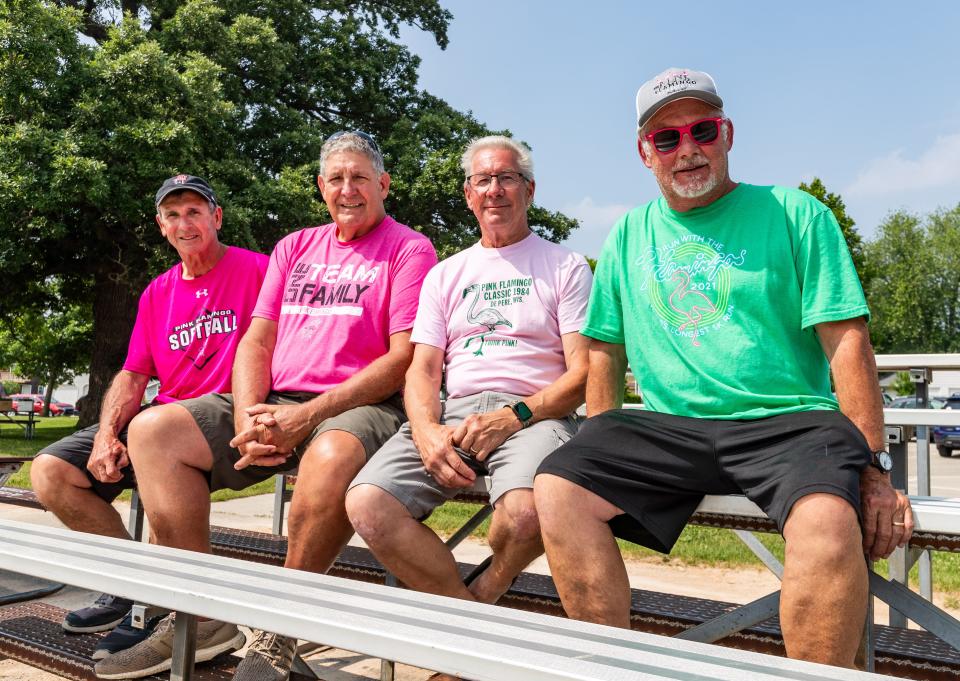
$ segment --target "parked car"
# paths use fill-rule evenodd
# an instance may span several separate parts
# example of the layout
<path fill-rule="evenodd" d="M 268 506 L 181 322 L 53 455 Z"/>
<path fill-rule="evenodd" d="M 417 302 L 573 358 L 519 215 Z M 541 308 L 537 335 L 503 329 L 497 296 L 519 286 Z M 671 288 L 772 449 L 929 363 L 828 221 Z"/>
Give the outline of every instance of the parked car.
<path fill-rule="evenodd" d="M 53 413 L 53 408 L 55 404 L 59 411 L 56 415 L 67 416 L 73 416 L 77 414 L 77 411 L 74 405 L 69 403 L 57 401 L 51 401 L 51 413 Z"/>
<path fill-rule="evenodd" d="M 887 407 L 890 408 L 908 408 L 913 409 L 917 408 L 917 396 L 902 396 L 894 399 Z M 927 408 L 936 409 L 941 409 L 946 406 L 947 401 L 943 399 L 935 397 L 928 398 Z"/>
<path fill-rule="evenodd" d="M 935 444 L 939 455 L 943 457 L 951 457 L 955 449 L 960 449 L 960 426 L 936 426 L 932 428 L 933 438 Z M 954 394 L 945 400 L 945 409 L 960 409 L 960 394 Z"/>
<path fill-rule="evenodd" d="M 917 409 L 917 396 L 903 396 L 895 398 L 889 405 L 885 405 L 885 408 L 902 409 Z M 946 400 L 935 397 L 928 398 L 927 408 L 936 409 L 940 409 L 944 408 L 946 404 Z M 905 424 L 902 428 L 905 441 L 909 441 L 915 439 L 915 426 Z M 934 442 L 933 427 L 928 430 L 928 438 L 930 442 Z"/>
<path fill-rule="evenodd" d="M 9 397 L 15 402 L 18 400 L 33 400 L 33 410 L 36 415 L 40 415 L 43 410 L 43 400 L 42 396 L 35 394 L 16 394 Z M 61 410 L 60 408 L 55 402 L 51 401 L 50 408 L 50 414 L 54 416 L 59 415 Z"/>

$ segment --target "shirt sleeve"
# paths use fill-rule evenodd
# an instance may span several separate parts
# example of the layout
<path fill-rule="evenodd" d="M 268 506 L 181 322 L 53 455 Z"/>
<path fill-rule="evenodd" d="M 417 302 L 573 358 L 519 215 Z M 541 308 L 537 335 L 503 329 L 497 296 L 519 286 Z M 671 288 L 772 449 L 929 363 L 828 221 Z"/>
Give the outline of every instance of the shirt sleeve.
<path fill-rule="evenodd" d="M 608 343 L 624 344 L 624 328 L 620 289 L 621 237 L 626 218 L 622 218 L 614 227 L 606 241 L 597 264 L 594 280 L 587 311 L 586 323 L 581 333 L 586 336 Z"/>
<path fill-rule="evenodd" d="M 417 314 L 417 308 L 423 282 L 428 273 L 437 263 L 437 257 L 432 244 L 425 240 L 417 240 L 416 244 L 399 263 L 391 282 L 391 292 L 389 306 L 389 335 L 411 329 Z"/>
<path fill-rule="evenodd" d="M 140 296 L 135 324 L 129 342 L 127 356 L 123 366 L 124 370 L 152 377 L 157 375 L 151 347 L 150 298 L 150 286 Z"/>
<path fill-rule="evenodd" d="M 411 338 L 411 342 L 418 344 L 425 344 L 445 350 L 447 345 L 447 324 L 441 300 L 443 288 L 440 283 L 440 268 L 434 267 L 428 274 L 421 289 L 418 308 Z"/>
<path fill-rule="evenodd" d="M 818 323 L 850 319 L 863 316 L 869 318 L 869 310 L 857 273 L 841 230 L 832 212 L 825 208 L 813 217 L 801 234 L 796 259 L 796 267 L 801 289 L 802 309 L 801 328 L 806 329 Z"/>
<path fill-rule="evenodd" d="M 570 260 L 569 266 L 564 271 L 560 284 L 558 310 L 558 324 L 560 333 L 565 334 L 579 331 L 583 328 L 593 280 L 593 275 L 587 262 L 582 256 L 574 255 Z"/>
<path fill-rule="evenodd" d="M 276 246 L 270 256 L 266 271 L 252 316 L 275 321 L 279 319 L 283 296 L 287 280 L 289 261 L 290 239 L 285 237 Z"/>

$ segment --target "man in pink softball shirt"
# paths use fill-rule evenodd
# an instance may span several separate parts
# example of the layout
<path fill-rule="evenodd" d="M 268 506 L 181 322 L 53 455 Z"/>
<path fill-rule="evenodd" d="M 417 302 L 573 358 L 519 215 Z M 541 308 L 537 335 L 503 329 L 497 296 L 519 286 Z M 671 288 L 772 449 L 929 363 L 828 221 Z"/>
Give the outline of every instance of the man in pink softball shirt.
<path fill-rule="evenodd" d="M 220 243 L 218 235 L 224 216 L 213 189 L 204 179 L 188 175 L 177 175 L 166 180 L 155 196 L 156 220 L 161 232 L 177 252 L 180 262 L 150 283 L 141 296 L 126 360 L 104 397 L 99 424 L 78 431 L 42 450 L 32 464 L 31 483 L 41 502 L 72 530 L 129 539 L 123 520 L 110 504 L 121 491 L 137 485 L 128 451 L 127 425 L 138 414 L 149 378 L 158 377 L 161 386 L 153 404 L 166 404 L 212 392 L 231 391 L 231 370 L 239 341 L 247 329 L 267 267 L 268 256 Z M 111 629 L 127 615 L 132 601 L 103 594 L 93 606 L 68 613 L 62 626 L 70 632 L 93 632 Z M 110 647 L 98 646 L 95 658 L 110 653 Z"/>

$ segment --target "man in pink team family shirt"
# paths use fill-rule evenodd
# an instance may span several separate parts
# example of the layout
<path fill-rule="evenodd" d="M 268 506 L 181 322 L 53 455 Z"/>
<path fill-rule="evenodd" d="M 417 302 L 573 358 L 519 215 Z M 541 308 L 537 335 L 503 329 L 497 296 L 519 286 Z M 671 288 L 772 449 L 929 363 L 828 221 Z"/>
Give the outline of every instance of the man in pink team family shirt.
<path fill-rule="evenodd" d="M 274 249 L 251 324 L 238 349 L 233 376 L 233 394 L 214 394 L 149 410 L 131 423 L 130 440 L 144 505 L 157 544 L 209 552 L 209 490 L 224 487 L 240 489 L 281 472 L 298 468 L 298 481 L 290 509 L 287 567 L 317 572 L 326 572 L 353 532 L 342 505 L 348 484 L 369 458 L 396 432 L 405 418 L 399 393 L 413 351 L 410 339 L 421 283 L 437 258 L 429 239 L 386 216 L 383 205 L 391 182 L 377 144 L 365 133 L 343 132 L 331 136 L 322 147 L 318 184 L 334 222 L 299 231 L 282 239 Z M 95 670 L 100 678 L 138 678 L 169 668 L 173 631 L 169 617 L 142 643 L 99 662 Z M 297 641 L 265 632 L 257 632 L 236 678 L 259 679 L 286 678 Z M 239 633 L 233 624 L 202 620 L 197 627 L 196 660 L 206 660 L 232 647 Z"/>
<path fill-rule="evenodd" d="M 472 141 L 462 157 L 465 196 L 480 225 L 481 241 L 438 265 L 426 276 L 411 340 L 416 344 L 414 358 L 406 377 L 405 403 L 409 420 L 356 477 L 347 496 L 347 511 L 356 529 L 382 563 L 403 583 L 417 590 L 492 603 L 497 601 L 524 567 L 543 551 L 532 491 L 534 474 L 541 460 L 575 432 L 573 412 L 583 402 L 587 363 L 586 341 L 580 334 L 593 275 L 584 257 L 539 237 L 528 227 L 527 214 L 535 189 L 530 151 L 508 137 L 492 136 Z M 420 520 L 483 474 L 491 475 L 494 511 L 489 540 L 494 555 L 464 585 L 451 552 Z M 442 405 L 439 396 L 444 372 L 448 399 Z"/>
<path fill-rule="evenodd" d="M 126 361 L 105 395 L 99 424 L 78 431 L 42 450 L 32 464 L 31 482 L 41 502 L 65 524 L 75 530 L 121 538 L 130 538 L 119 515 L 110 504 L 122 490 L 137 486 L 127 451 L 127 425 L 140 409 L 145 388 L 151 376 L 159 378 L 160 390 L 153 404 L 163 404 L 231 388 L 231 372 L 237 345 L 248 327 L 267 266 L 267 256 L 221 243 L 218 238 L 223 213 L 211 186 L 201 178 L 180 174 L 165 181 L 156 194 L 157 222 L 161 232 L 178 253 L 181 262 L 151 282 L 141 296 Z M 129 613 L 131 601 L 103 594 L 93 606 L 67 614 L 63 627 L 76 633 L 112 629 Z M 109 645 L 97 647 L 96 658 L 110 651 Z"/>

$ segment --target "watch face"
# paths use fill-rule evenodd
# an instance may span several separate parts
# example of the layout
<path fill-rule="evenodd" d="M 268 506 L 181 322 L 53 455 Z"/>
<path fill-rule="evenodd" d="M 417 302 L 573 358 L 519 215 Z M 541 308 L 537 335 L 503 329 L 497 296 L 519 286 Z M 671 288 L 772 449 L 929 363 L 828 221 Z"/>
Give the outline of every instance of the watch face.
<path fill-rule="evenodd" d="M 881 468 L 885 471 L 891 471 L 893 467 L 893 461 L 891 455 L 885 451 L 881 451 L 876 453 L 877 461 Z"/>
<path fill-rule="evenodd" d="M 532 412 L 529 408 L 523 401 L 515 403 L 514 408 L 515 412 L 521 421 L 525 422 L 532 418 Z"/>

